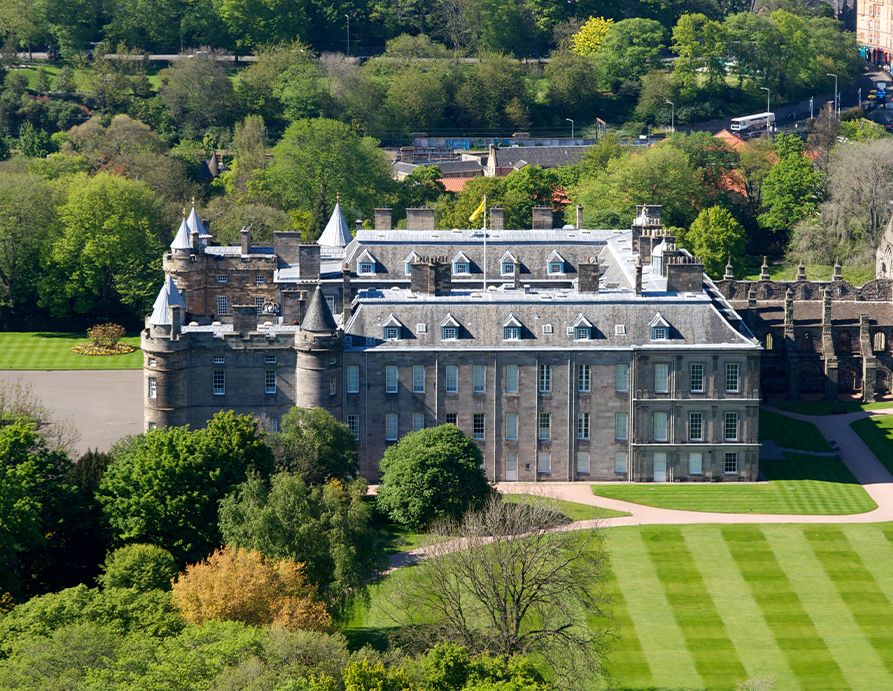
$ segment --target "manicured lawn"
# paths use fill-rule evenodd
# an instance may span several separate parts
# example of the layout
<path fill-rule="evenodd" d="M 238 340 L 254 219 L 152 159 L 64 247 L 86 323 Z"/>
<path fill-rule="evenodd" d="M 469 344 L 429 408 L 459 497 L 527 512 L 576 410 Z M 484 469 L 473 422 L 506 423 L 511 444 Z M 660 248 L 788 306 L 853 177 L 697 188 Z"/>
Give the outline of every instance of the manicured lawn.
<path fill-rule="evenodd" d="M 619 637 L 608 660 L 611 689 L 731 689 L 746 679 L 774 679 L 774 689 L 893 689 L 893 631 L 888 624 L 893 616 L 893 572 L 888 568 L 893 556 L 893 528 L 890 524 L 860 525 L 648 526 L 604 530 L 611 570 L 607 588 Z M 347 636 L 380 634 L 393 626 L 393 587 L 410 574 L 411 570 L 400 570 L 372 588 L 370 605 L 357 608 Z"/>
<path fill-rule="evenodd" d="M 126 337 L 121 341 L 135 346 L 136 350 L 132 353 L 112 356 L 90 356 L 71 353 L 71 347 L 76 344 L 89 342 L 84 334 L 68 333 L 23 332 L 0 332 L 0 370 L 79 370 L 102 369 L 137 369 L 143 366 L 142 352 L 139 348 L 139 337 Z"/>
<path fill-rule="evenodd" d="M 627 516 L 629 513 L 574 502 L 527 494 L 506 494 L 502 496 L 505 502 L 538 504 L 543 503 L 567 516 L 572 521 L 576 521 Z"/>
<path fill-rule="evenodd" d="M 893 473 L 893 416 L 885 415 L 876 416 L 856 421 L 850 425 L 875 455 L 889 470 Z"/>
<path fill-rule="evenodd" d="M 656 507 L 684 510 L 727 513 L 802 514 L 836 515 L 862 513 L 876 508 L 875 504 L 838 458 L 787 453 L 785 460 L 761 462 L 762 473 L 768 481 L 757 483 L 694 483 L 593 485 L 595 495 Z"/>
<path fill-rule="evenodd" d="M 813 415 L 818 416 L 856 412 L 863 410 L 875 410 L 893 407 L 893 401 L 885 401 L 869 403 L 863 403 L 856 401 L 821 401 L 780 401 L 771 405 L 779 409 L 805 415 Z"/>
<path fill-rule="evenodd" d="M 759 441 L 773 441 L 783 448 L 823 452 L 832 450 L 827 441 L 812 423 L 794 419 L 761 408 L 759 420 Z"/>

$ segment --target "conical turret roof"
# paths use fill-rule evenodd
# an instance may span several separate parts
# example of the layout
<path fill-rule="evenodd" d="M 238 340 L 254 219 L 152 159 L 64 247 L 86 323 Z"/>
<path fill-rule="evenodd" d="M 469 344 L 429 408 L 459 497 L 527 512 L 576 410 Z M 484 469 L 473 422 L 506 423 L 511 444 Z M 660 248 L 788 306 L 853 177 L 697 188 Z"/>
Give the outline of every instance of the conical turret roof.
<path fill-rule="evenodd" d="M 207 231 L 198 215 L 194 204 L 194 202 L 186 223 L 190 232 L 196 232 L 200 235 L 206 235 Z"/>
<path fill-rule="evenodd" d="M 319 285 L 317 285 L 301 324 L 302 331 L 314 333 L 329 333 L 337 330 L 337 326 L 330 310 L 325 300 Z"/>
<path fill-rule="evenodd" d="M 168 275 L 153 305 L 153 311 L 150 318 L 150 324 L 156 326 L 171 326 L 170 309 L 171 305 L 179 305 L 185 313 L 186 308 L 186 304 L 175 283 L 172 277 Z"/>
<path fill-rule="evenodd" d="M 343 248 L 352 241 L 352 236 L 341 209 L 340 202 L 337 202 L 331 216 L 323 232 L 316 243 L 322 247 Z"/>
<path fill-rule="evenodd" d="M 177 233 L 170 246 L 171 250 L 185 250 L 192 249 L 192 242 L 189 228 L 185 217 L 181 222 Z"/>

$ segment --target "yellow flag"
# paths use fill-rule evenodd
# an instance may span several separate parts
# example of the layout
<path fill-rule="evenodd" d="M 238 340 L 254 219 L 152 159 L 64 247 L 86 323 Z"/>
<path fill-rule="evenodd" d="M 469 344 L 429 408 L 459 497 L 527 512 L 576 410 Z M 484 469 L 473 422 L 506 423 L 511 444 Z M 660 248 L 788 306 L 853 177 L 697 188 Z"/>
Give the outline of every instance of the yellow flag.
<path fill-rule="evenodd" d="M 485 212 L 485 199 L 483 199 L 478 207 L 474 211 L 469 218 L 469 222 L 475 223 Z"/>

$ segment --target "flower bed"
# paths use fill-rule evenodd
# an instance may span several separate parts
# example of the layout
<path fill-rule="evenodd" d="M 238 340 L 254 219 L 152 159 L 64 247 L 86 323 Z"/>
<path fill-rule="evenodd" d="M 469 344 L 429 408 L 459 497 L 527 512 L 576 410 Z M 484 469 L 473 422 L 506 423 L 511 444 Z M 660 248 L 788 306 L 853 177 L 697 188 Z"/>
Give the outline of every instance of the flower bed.
<path fill-rule="evenodd" d="M 113 345 L 78 344 L 72 347 L 71 351 L 76 354 L 94 356 L 103 356 L 118 355 L 130 353 L 136 349 L 134 346 L 123 343 L 117 343 Z"/>

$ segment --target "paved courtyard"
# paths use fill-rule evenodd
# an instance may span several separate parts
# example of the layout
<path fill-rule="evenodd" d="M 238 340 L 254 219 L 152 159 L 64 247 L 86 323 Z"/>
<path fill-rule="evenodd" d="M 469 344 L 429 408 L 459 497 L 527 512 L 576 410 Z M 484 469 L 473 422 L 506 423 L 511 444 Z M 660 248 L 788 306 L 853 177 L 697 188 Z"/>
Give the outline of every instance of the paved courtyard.
<path fill-rule="evenodd" d="M 127 435 L 143 432 L 142 370 L 106 370 L 16 371 L 0 371 L 0 383 L 13 383 L 18 381 L 31 386 L 35 396 L 61 419 L 67 418 L 73 422 L 80 434 L 80 439 L 76 447 L 76 452 L 81 453 L 89 448 L 107 450 L 114 442 Z"/>

